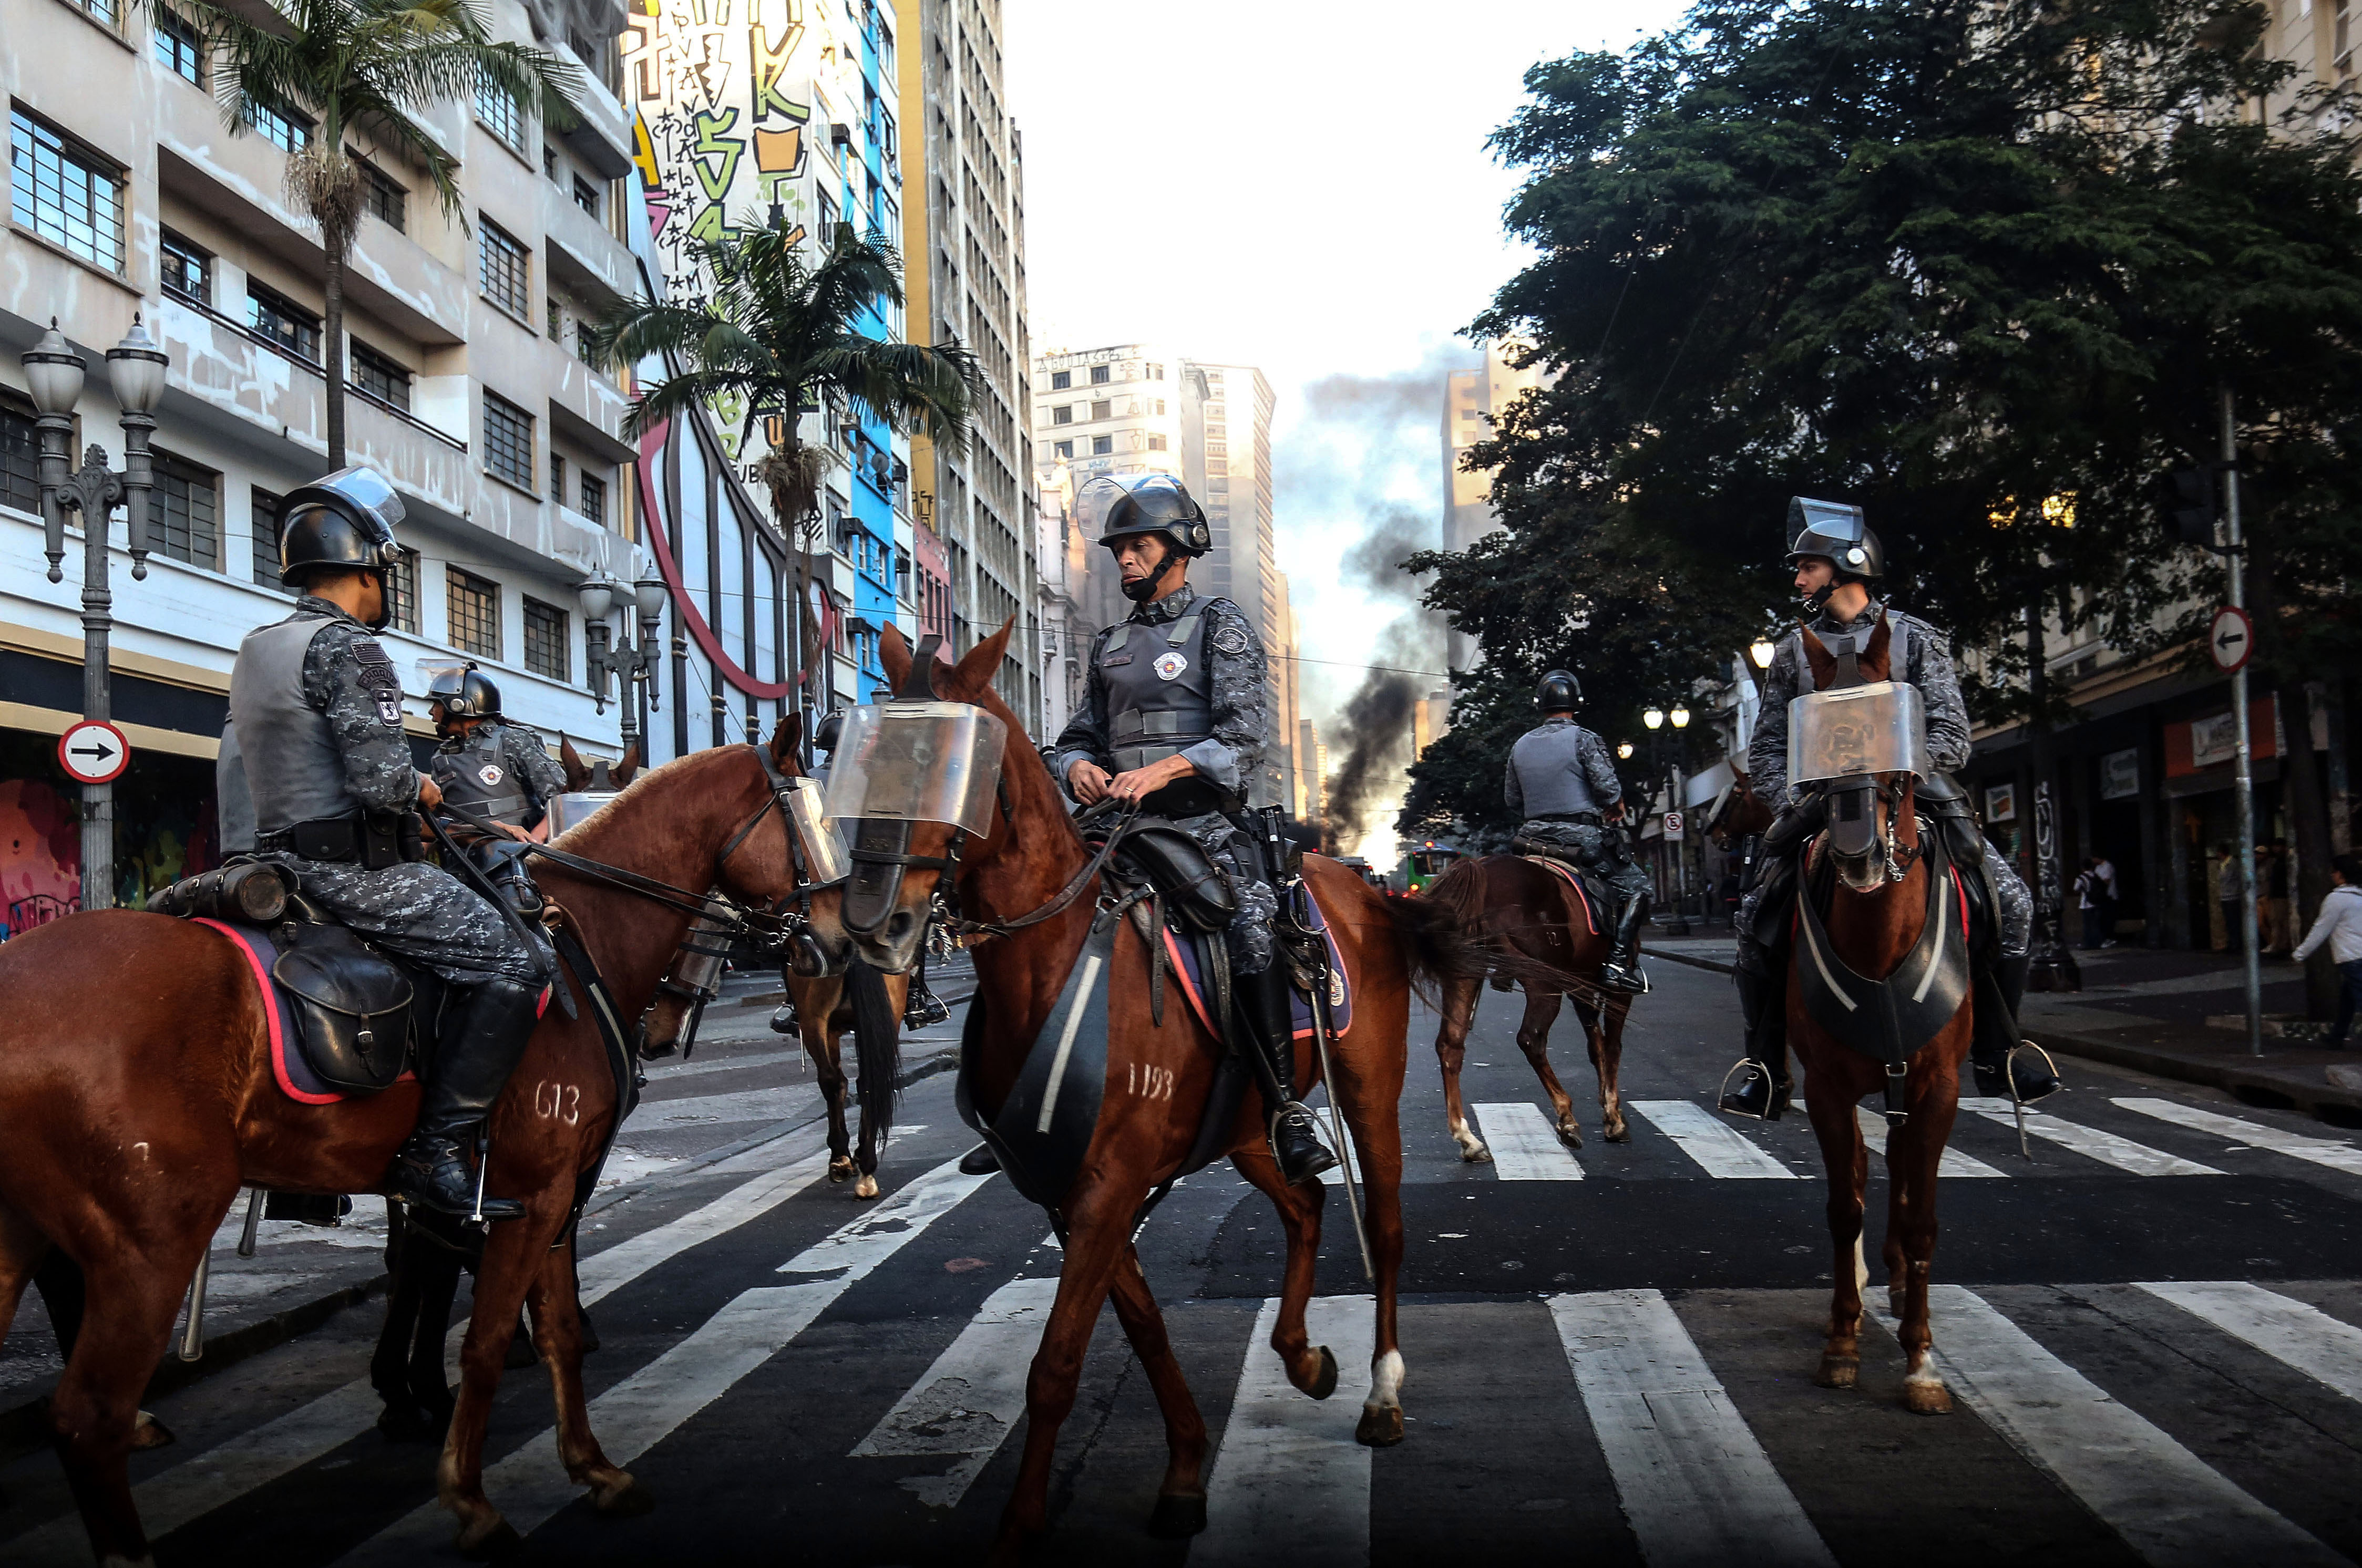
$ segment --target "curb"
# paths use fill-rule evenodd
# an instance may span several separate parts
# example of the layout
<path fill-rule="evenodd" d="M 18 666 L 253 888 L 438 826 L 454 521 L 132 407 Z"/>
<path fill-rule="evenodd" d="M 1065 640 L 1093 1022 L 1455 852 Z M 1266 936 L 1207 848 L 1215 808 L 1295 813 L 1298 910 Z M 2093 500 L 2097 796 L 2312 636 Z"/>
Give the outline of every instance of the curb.
<path fill-rule="evenodd" d="M 2124 1042 L 2110 1041 L 2030 1025 L 2027 1033 L 2038 1044 L 2053 1052 L 2146 1072 L 2157 1077 L 2224 1089 L 2245 1103 L 2266 1109 L 2301 1110 L 2336 1127 L 2362 1128 L 2362 1094 L 2232 1062 L 2193 1059 Z M 1724 974 L 1733 973 L 1732 964 L 1657 949 L 1646 955 Z"/>

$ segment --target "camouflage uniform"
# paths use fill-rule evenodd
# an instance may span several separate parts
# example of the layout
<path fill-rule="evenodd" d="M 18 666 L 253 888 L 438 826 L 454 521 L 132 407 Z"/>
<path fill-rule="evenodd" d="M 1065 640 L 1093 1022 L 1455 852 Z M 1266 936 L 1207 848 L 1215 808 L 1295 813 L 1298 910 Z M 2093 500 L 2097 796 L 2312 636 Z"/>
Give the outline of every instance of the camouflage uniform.
<path fill-rule="evenodd" d="M 1536 811 L 1547 805 L 1552 814 L 1525 818 L 1511 846 L 1518 853 L 1542 853 L 1595 871 L 1605 879 L 1618 900 L 1650 892 L 1649 876 L 1631 857 L 1628 840 L 1622 826 L 1555 819 L 1573 813 L 1596 814 L 1620 802 L 1622 788 L 1605 741 L 1566 715 L 1553 714 L 1526 738 L 1549 742 L 1544 759 L 1562 766 L 1572 762 L 1570 783 L 1581 784 L 1572 798 L 1536 801 Z M 1529 809 L 1527 783 L 1520 771 L 1521 752 L 1529 772 L 1536 767 L 1532 749 L 1521 742 L 1505 766 L 1504 797 L 1512 812 L 1523 817 Z"/>
<path fill-rule="evenodd" d="M 451 734 L 439 745 L 433 771 L 447 795 L 458 795 L 455 786 L 445 778 L 447 769 L 485 739 L 491 742 L 509 781 L 527 803 L 517 826 L 531 827 L 546 811 L 548 801 L 567 790 L 564 772 L 533 732 L 497 718 L 486 720 L 469 735 Z"/>

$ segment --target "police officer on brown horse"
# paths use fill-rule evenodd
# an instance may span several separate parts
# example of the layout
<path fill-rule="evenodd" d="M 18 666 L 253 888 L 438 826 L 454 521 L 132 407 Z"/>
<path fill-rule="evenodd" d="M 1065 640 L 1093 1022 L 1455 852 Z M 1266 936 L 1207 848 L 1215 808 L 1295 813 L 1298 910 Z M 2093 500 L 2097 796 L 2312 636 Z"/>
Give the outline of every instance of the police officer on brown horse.
<path fill-rule="evenodd" d="M 1172 819 L 1195 837 L 1230 875 L 1240 906 L 1228 935 L 1238 1019 L 1253 1048 L 1275 1157 L 1288 1182 L 1308 1182 L 1337 1162 L 1317 1137 L 1312 1113 L 1296 1099 L 1291 990 L 1286 964 L 1275 961 L 1272 921 L 1278 908 L 1272 879 L 1242 814 L 1267 734 L 1266 655 L 1244 613 L 1229 599 L 1201 595 L 1187 582 L 1189 561 L 1206 553 L 1212 539 L 1201 509 L 1173 475 L 1153 473 L 1096 478 L 1077 495 L 1076 516 L 1117 558 L 1123 592 L 1138 608 L 1094 639 L 1083 703 L 1056 742 L 1050 767 L 1076 801 L 1086 804 L 1109 797 L 1136 802 L 1144 812 Z"/>
<path fill-rule="evenodd" d="M 1536 700 L 1546 720 L 1515 742 L 1505 776 L 1505 802 L 1523 820 L 1511 847 L 1519 855 L 1539 855 L 1565 861 L 1596 875 L 1609 887 L 1613 940 L 1598 982 L 1604 988 L 1638 995 L 1650 988 L 1637 958 L 1638 931 L 1650 905 L 1648 876 L 1634 863 L 1623 827 L 1622 787 L 1604 740 L 1573 720 L 1582 695 L 1573 672 L 1552 668 L 1537 686 Z"/>
<path fill-rule="evenodd" d="M 546 803 L 565 790 L 565 773 L 534 734 L 505 720 L 498 686 L 471 663 L 436 668 L 428 687 L 428 701 L 441 742 L 429 768 L 446 804 L 464 808 L 472 817 L 491 823 L 505 836 L 485 840 L 462 823 L 452 830 L 480 867 L 521 911 L 537 913 L 541 903 L 525 867 L 524 845 L 546 838 Z"/>

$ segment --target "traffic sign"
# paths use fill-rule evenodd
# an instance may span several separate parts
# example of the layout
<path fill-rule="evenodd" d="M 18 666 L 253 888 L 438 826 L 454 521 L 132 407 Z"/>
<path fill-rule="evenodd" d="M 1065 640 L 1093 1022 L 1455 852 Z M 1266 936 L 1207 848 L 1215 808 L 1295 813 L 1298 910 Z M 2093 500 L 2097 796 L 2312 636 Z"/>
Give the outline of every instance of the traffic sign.
<path fill-rule="evenodd" d="M 1679 843 L 1684 839 L 1684 825 L 1683 814 L 1679 812 L 1667 812 L 1663 820 L 1663 834 L 1666 840 Z"/>
<path fill-rule="evenodd" d="M 61 767 L 80 783 L 94 785 L 111 783 L 127 769 L 131 753 L 125 734 L 110 722 L 84 720 L 72 725 L 59 738 L 58 756 Z"/>
<path fill-rule="evenodd" d="M 2253 649 L 2253 624 L 2246 612 L 2237 607 L 2224 606 L 2216 611 L 2212 620 L 2208 636 L 2209 654 L 2219 670 L 2226 674 L 2235 673 L 2247 663 Z"/>

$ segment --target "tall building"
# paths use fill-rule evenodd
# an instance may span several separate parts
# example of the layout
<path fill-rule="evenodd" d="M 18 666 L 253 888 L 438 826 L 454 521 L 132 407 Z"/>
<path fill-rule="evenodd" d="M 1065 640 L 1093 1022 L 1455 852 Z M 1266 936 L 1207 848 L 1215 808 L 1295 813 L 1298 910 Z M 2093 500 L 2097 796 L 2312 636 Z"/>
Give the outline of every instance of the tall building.
<path fill-rule="evenodd" d="M 1325 817 L 1328 768 L 1326 745 L 1319 739 L 1317 728 L 1312 719 L 1300 719 L 1297 726 L 1295 753 L 1298 762 L 1299 797 L 1296 811 L 1298 820 L 1319 823 Z"/>
<path fill-rule="evenodd" d="M 1182 402 L 1187 481 L 1206 510 L 1212 537 L 1211 548 L 1191 575 L 1204 591 L 1231 599 L 1242 607 L 1270 656 L 1268 703 L 1275 727 L 1284 714 L 1281 669 L 1292 669 L 1294 650 L 1286 602 L 1286 585 L 1277 569 L 1270 427 L 1275 399 L 1259 368 L 1187 361 Z M 1266 749 L 1264 772 L 1252 804 L 1279 803 L 1288 799 L 1293 749 L 1281 727 Z"/>
<path fill-rule="evenodd" d="M 1168 471 L 1197 486 L 1184 473 L 1179 361 L 1152 345 L 1130 344 L 1076 352 L 1045 351 L 1033 359 L 1033 447 L 1038 483 L 1065 485 L 1069 496 L 1098 475 Z M 1072 594 L 1093 630 L 1121 620 L 1131 609 L 1120 591 L 1120 577 L 1109 552 L 1092 547 L 1085 553 L 1086 570 Z"/>
<path fill-rule="evenodd" d="M 171 359 L 153 432 L 155 552 L 137 581 L 122 538 L 113 558 L 112 705 L 133 755 L 116 788 L 115 901 L 125 902 L 218 856 L 213 782 L 232 660 L 246 631 L 285 616 L 292 600 L 275 580 L 279 498 L 325 471 L 324 261 L 316 227 L 285 195 L 287 160 L 314 132 L 300 104 L 238 135 L 225 131 L 203 42 L 165 7 L 6 2 L 0 8 L 0 79 L 9 99 L 10 226 L 0 240 L 0 918 L 16 929 L 81 898 L 78 805 L 54 760 L 54 737 L 82 712 L 82 543 L 71 539 L 61 582 L 46 579 L 36 423 L 18 355 L 55 324 L 90 367 L 70 461 L 91 441 L 124 458 L 104 355 L 139 318 Z M 554 744 L 559 733 L 610 756 L 620 748 L 622 709 L 589 691 L 577 583 L 602 569 L 627 582 L 664 568 L 646 545 L 638 452 L 620 433 L 629 391 L 578 357 L 578 322 L 643 286 L 631 245 L 633 116 L 620 98 L 614 39 L 625 18 L 586 5 L 553 18 L 515 0 L 494 0 L 486 17 L 496 39 L 546 48 L 585 68 L 579 123 L 560 134 L 497 93 L 466 96 L 419 116 L 431 136 L 458 155 L 464 227 L 365 125 L 349 132 L 370 182 L 346 289 L 348 459 L 383 470 L 403 500 L 415 563 L 397 576 L 393 620 L 381 639 L 414 694 L 420 660 L 473 659 L 498 681 L 508 714 Z M 431 733 L 414 696 L 404 721 L 414 741 Z"/>
<path fill-rule="evenodd" d="M 920 436 L 911 444 L 921 526 L 935 535 L 946 575 L 958 652 L 1014 619 L 1016 627 L 997 685 L 1036 739 L 1045 726 L 1029 369 L 1021 138 L 1005 107 L 999 0 L 897 0 L 904 44 L 899 61 L 899 93 L 904 126 L 915 128 L 904 179 L 911 196 L 901 226 L 909 340 L 916 344 L 961 343 L 975 354 L 982 381 L 968 440 L 957 452 Z"/>
<path fill-rule="evenodd" d="M 1445 550 L 1462 551 L 1500 526 L 1490 501 L 1490 480 L 1485 473 L 1465 471 L 1462 465 L 1469 448 L 1492 436 L 1495 421 L 1526 391 L 1542 384 L 1540 368 L 1518 369 L 1510 361 L 1524 347 L 1513 339 L 1486 341 L 1482 367 L 1448 374 L 1441 425 L 1441 454 L 1445 503 L 1441 542 Z M 1455 631 L 1448 635 L 1447 668 L 1456 671 L 1471 668 L 1477 659 L 1477 640 Z"/>

